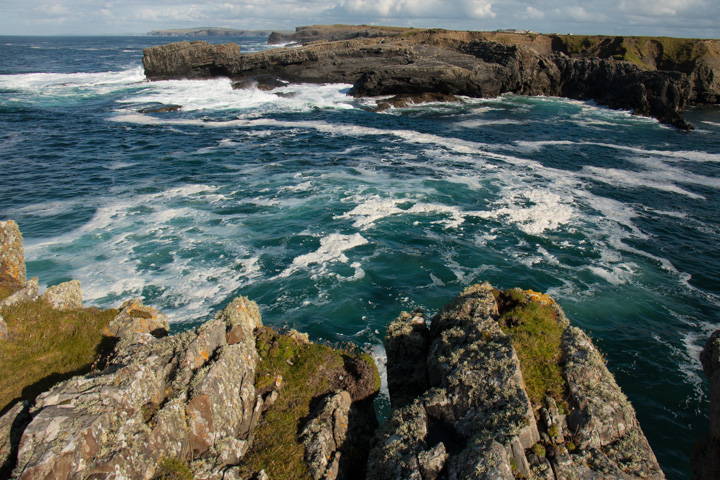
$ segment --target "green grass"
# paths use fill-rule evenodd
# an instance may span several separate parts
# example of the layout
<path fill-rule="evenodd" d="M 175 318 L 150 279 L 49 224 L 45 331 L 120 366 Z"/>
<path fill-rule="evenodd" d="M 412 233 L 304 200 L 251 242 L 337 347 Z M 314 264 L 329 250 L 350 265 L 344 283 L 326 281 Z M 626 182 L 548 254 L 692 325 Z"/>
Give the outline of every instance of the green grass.
<path fill-rule="evenodd" d="M 503 331 L 511 337 L 511 342 L 518 355 L 527 392 L 532 402 L 537 405 L 543 404 L 546 395 L 553 397 L 559 405 L 565 402 L 567 386 L 563 376 L 561 362 L 562 358 L 561 341 L 563 328 L 558 322 L 549 297 L 532 292 L 533 296 L 519 289 L 511 289 L 504 292 L 496 292 L 500 314 L 499 322 Z"/>
<path fill-rule="evenodd" d="M 304 448 L 298 440 L 298 434 L 303 420 L 310 412 L 310 406 L 313 399 L 330 391 L 327 372 L 342 367 L 347 352 L 319 344 L 303 344 L 297 342 L 288 336 L 279 334 L 266 326 L 258 330 L 256 346 L 261 359 L 256 371 L 256 387 L 260 392 L 267 391 L 280 375 L 282 379 L 280 394 L 274 405 L 268 409 L 256 430 L 253 445 L 243 461 L 248 473 L 257 472 L 262 469 L 272 478 L 311 479 L 304 461 Z"/>
<path fill-rule="evenodd" d="M 0 412 L 19 399 L 32 400 L 40 393 L 48 389 L 57 382 L 75 375 L 89 372 L 100 355 L 109 353 L 113 343 L 100 333 L 117 314 L 117 310 L 103 310 L 89 308 L 66 311 L 53 310 L 43 299 L 3 308 L 0 312 L 8 327 L 8 335 L 5 341 L 0 341 L 0 370 L 4 373 L 0 378 Z"/>
<path fill-rule="evenodd" d="M 194 475 L 186 462 L 177 458 L 163 458 L 160 462 L 158 471 L 154 477 L 154 480 L 194 480 Z"/>

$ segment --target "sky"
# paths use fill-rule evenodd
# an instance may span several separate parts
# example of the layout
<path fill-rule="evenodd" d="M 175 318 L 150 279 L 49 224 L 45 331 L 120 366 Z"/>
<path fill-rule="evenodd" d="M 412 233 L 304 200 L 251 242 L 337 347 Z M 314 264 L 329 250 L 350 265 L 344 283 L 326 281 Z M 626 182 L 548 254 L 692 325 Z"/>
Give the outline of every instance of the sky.
<path fill-rule="evenodd" d="M 226 0 L 79 0 L 0 0 L 0 35 L 113 35 L 142 34 L 158 29 L 204 27 L 208 26 L 255 30 L 293 30 L 296 26 L 334 23 L 429 27 L 466 30 L 494 30 L 511 28 L 549 33 L 668 36 L 700 38 L 720 38 L 720 0 L 596 0 L 590 1 L 564 0 Z"/>

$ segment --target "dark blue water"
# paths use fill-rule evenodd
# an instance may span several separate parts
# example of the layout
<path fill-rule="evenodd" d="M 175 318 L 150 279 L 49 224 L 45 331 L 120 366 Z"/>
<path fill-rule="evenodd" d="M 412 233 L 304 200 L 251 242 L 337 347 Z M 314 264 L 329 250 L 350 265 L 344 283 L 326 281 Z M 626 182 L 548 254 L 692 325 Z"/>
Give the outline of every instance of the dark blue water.
<path fill-rule="evenodd" d="M 548 292 L 561 304 L 573 323 L 592 333 L 620 384 L 637 409 L 640 421 L 669 479 L 690 477 L 689 454 L 696 439 L 707 431 L 707 388 L 697 357 L 707 335 L 718 327 L 719 297 L 720 110 L 712 108 L 687 112 L 696 130 L 687 134 L 659 125 L 656 121 L 565 99 L 511 96 L 372 113 L 371 102 L 346 96 L 349 85 L 305 85 L 284 87 L 276 91 L 232 90 L 229 80 L 145 82 L 141 66 L 142 48 L 171 40 L 153 37 L 0 37 L 0 217 L 16 219 L 24 232 L 29 273 L 48 286 L 74 277 L 82 280 L 85 303 L 108 308 L 136 295 L 169 314 L 177 330 L 208 318 L 238 294 L 257 301 L 268 325 L 292 324 L 316 338 L 359 343 L 381 357 L 385 325 L 402 311 L 422 306 L 432 314 L 470 283 L 486 280 L 503 289 L 516 286 Z M 170 104 L 183 105 L 179 112 L 140 114 L 140 109 Z M 260 39 L 238 39 L 244 52 L 267 48 Z"/>

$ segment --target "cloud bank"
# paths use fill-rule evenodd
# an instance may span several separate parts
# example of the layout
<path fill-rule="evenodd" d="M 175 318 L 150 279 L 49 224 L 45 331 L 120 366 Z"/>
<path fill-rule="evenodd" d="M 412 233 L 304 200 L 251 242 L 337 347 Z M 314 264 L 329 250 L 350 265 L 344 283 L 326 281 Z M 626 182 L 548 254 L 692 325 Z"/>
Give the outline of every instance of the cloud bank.
<path fill-rule="evenodd" d="M 247 29 L 291 29 L 300 25 L 337 23 L 370 24 L 479 30 L 514 28 L 544 32 L 634 35 L 662 35 L 688 37 L 720 38 L 720 2 L 716 0 L 597 0 L 593 3 L 574 0 L 371 0 L 278 0 L 274 2 L 259 0 L 208 0 L 201 2 L 194 0 L 111 0 L 107 1 L 83 0 L 0 0 L 0 34 L 9 35 L 90 34 L 141 34 L 156 29 L 210 26 Z"/>

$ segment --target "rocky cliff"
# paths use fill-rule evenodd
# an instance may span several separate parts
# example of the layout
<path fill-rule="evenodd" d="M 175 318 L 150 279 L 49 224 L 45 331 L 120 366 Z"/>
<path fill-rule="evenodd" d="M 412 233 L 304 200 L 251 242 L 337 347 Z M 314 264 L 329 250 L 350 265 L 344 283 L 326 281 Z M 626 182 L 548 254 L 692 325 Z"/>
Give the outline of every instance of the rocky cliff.
<path fill-rule="evenodd" d="M 662 122 L 683 129 L 691 128 L 682 117 L 683 108 L 698 103 L 714 103 L 720 96 L 720 47 L 711 41 L 694 41 L 690 54 L 681 49 L 675 55 L 656 53 L 655 57 L 646 52 L 658 50 L 664 43 L 653 44 L 643 50 L 643 60 L 627 49 L 596 48 L 582 49 L 558 36 L 404 29 L 381 27 L 299 27 L 293 38 L 304 46 L 241 54 L 236 46 L 211 46 L 201 42 L 186 42 L 149 48 L 144 51 L 143 65 L 148 79 L 228 77 L 246 86 L 254 80 L 277 79 L 290 82 L 326 83 L 337 82 L 354 84 L 351 94 L 358 96 L 403 95 L 462 95 L 474 97 L 493 97 L 505 93 L 558 96 L 586 100 L 656 118 Z M 270 40 L 285 41 L 291 38 L 275 36 Z"/>
<path fill-rule="evenodd" d="M 373 361 L 366 355 L 310 343 L 306 335 L 293 331 L 279 333 L 263 325 L 256 303 L 238 296 L 209 322 L 168 337 L 167 317 L 136 299 L 124 303 L 102 331 L 115 347 L 91 372 L 64 380 L 32 399 L 9 404 L 0 418 L 0 472 L 15 479 L 147 479 L 188 478 L 220 480 L 259 478 L 396 479 L 541 478 L 554 479 L 665 478 L 630 406 L 588 336 L 571 326 L 559 306 L 546 295 L 515 289 L 500 291 L 485 283 L 467 288 L 428 323 L 422 311 L 404 313 L 388 326 L 386 341 L 389 392 L 393 411 L 386 423 L 378 429 L 371 402 L 380 384 Z M 61 310 L 81 309 L 79 284 L 71 282 L 37 297 L 37 278 L 31 288 L 19 273 L 24 260 L 16 223 L 1 222 L 0 237 L 8 243 L 1 258 L 17 289 L 1 301 L 0 312 L 14 314 L 13 306 L 39 302 L 42 308 Z M 16 321 L 4 342 L 17 342 Z"/>

